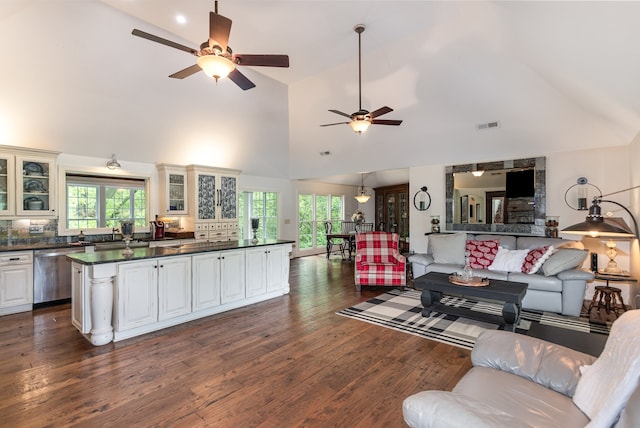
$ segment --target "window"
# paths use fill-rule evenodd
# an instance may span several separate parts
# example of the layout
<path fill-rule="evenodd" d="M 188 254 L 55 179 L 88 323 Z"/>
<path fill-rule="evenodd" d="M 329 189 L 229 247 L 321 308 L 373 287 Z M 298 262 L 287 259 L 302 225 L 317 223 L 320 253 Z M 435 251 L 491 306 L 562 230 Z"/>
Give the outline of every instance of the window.
<path fill-rule="evenodd" d="M 66 174 L 66 229 L 81 229 L 118 228 L 121 220 L 135 220 L 135 227 L 147 227 L 145 180 L 140 179 L 118 178 L 83 175 Z"/>
<path fill-rule="evenodd" d="M 278 196 L 276 192 L 240 192 L 238 202 L 240 216 L 239 227 L 239 236 L 243 239 L 251 239 L 253 236 L 251 228 L 251 218 L 260 218 L 259 227 L 256 235 L 258 239 L 278 239 Z"/>
<path fill-rule="evenodd" d="M 325 221 L 330 220 L 333 224 L 334 230 L 341 230 L 341 223 L 344 216 L 344 195 L 331 195 L 299 194 L 298 199 L 299 227 L 299 246 L 300 250 L 318 248 L 324 248 L 326 245 L 326 239 L 324 225 Z"/>

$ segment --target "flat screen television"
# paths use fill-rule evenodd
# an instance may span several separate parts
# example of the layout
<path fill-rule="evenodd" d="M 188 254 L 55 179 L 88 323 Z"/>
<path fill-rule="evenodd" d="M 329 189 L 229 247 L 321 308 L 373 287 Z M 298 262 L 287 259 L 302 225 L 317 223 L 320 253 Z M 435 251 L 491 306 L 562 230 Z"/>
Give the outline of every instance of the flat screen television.
<path fill-rule="evenodd" d="M 517 171 L 510 171 L 506 173 L 506 197 L 509 198 L 532 197 L 535 195 L 535 178 L 533 169 Z"/>

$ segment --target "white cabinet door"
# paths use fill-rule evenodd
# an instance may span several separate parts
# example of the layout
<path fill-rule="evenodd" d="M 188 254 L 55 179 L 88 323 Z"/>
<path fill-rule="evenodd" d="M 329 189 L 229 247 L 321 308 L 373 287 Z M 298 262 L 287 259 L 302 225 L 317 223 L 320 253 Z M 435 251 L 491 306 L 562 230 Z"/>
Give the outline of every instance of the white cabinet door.
<path fill-rule="evenodd" d="M 266 271 L 267 287 L 267 291 L 272 291 L 284 288 L 288 281 L 288 271 L 289 261 L 288 252 L 284 246 L 268 246 L 267 249 L 267 267 Z"/>
<path fill-rule="evenodd" d="M 267 272 L 267 252 L 266 247 L 257 248 L 246 250 L 246 293 L 248 297 L 265 294 L 267 290 L 266 284 Z"/>
<path fill-rule="evenodd" d="M 221 303 L 227 303 L 240 300 L 245 299 L 245 251 L 240 250 L 236 251 L 220 252 L 221 262 Z"/>
<path fill-rule="evenodd" d="M 220 257 L 218 253 L 207 253 L 199 255 L 192 256 L 192 282 L 193 286 L 192 291 L 193 301 L 191 310 L 195 311 L 220 305 L 220 294 L 221 270 Z"/>
<path fill-rule="evenodd" d="M 16 214 L 27 216 L 51 216 L 56 214 L 56 201 L 55 197 L 56 185 L 56 175 L 55 158 L 44 157 L 16 156 Z"/>
<path fill-rule="evenodd" d="M 33 303 L 33 264 L 9 264 L 4 266 L 0 267 L 0 309 L 29 304 Z"/>
<path fill-rule="evenodd" d="M 174 165 L 159 164 L 158 168 L 160 184 L 160 210 L 167 215 L 184 215 L 188 213 L 187 182 L 187 172 L 185 167 Z"/>
<path fill-rule="evenodd" d="M 191 312 L 191 257 L 172 257 L 170 258 L 162 258 L 157 260 L 158 270 L 158 298 L 159 304 L 158 319 L 163 320 L 186 314 Z"/>
<path fill-rule="evenodd" d="M 158 300 L 157 275 L 157 260 L 146 261 L 118 264 L 118 272 L 117 299 L 118 305 L 115 325 L 117 332 L 157 322 L 158 316 L 157 304 Z"/>
<path fill-rule="evenodd" d="M 241 171 L 206 167 L 195 165 L 190 165 L 186 168 L 188 173 L 188 180 L 189 200 L 193 207 L 190 219 L 196 227 L 198 223 L 207 223 L 211 225 L 221 222 L 226 224 L 237 222 L 238 218 L 238 178 Z M 196 237 L 202 240 L 207 239 L 211 240 L 216 238 L 204 235 Z M 225 232 L 225 240 L 228 239 Z M 210 232 L 216 229 L 209 229 Z"/>
<path fill-rule="evenodd" d="M 6 155 L 2 154 L 0 157 L 0 215 L 4 216 L 9 215 L 15 215 L 15 160 L 13 155 Z"/>
<path fill-rule="evenodd" d="M 238 197 L 237 188 L 237 176 L 224 175 L 219 176 L 220 180 L 219 189 L 219 202 L 218 206 L 219 210 L 219 219 L 228 221 L 229 220 L 237 221 L 238 217 L 237 208 L 237 201 Z"/>
<path fill-rule="evenodd" d="M 90 294 L 87 287 L 88 278 L 85 275 L 85 268 L 83 265 L 76 263 L 72 263 L 72 306 L 71 310 L 72 324 L 83 334 L 88 334 L 91 329 L 91 310 Z"/>

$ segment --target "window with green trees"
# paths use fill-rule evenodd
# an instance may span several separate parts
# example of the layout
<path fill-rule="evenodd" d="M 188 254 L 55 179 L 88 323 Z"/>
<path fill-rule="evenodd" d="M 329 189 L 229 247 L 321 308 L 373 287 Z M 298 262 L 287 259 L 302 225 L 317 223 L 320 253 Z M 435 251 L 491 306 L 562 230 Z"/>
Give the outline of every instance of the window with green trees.
<path fill-rule="evenodd" d="M 135 227 L 147 227 L 147 206 L 145 186 L 145 180 L 140 179 L 116 178 L 84 175 L 66 174 L 66 229 L 75 229 L 118 228 L 121 220 L 135 220 Z"/>
<path fill-rule="evenodd" d="M 243 239 L 251 239 L 253 236 L 251 226 L 251 218 L 260 218 L 259 227 L 256 235 L 258 239 L 278 239 L 278 194 L 275 192 L 240 192 L 238 200 L 238 204 L 240 217 L 239 226 L 239 236 Z"/>
<path fill-rule="evenodd" d="M 333 226 L 333 230 L 341 230 L 341 223 L 344 216 L 344 195 L 299 194 L 298 199 L 299 227 L 299 246 L 300 250 L 319 248 L 324 248 L 326 245 L 326 238 L 324 224 L 327 221 L 331 221 Z"/>

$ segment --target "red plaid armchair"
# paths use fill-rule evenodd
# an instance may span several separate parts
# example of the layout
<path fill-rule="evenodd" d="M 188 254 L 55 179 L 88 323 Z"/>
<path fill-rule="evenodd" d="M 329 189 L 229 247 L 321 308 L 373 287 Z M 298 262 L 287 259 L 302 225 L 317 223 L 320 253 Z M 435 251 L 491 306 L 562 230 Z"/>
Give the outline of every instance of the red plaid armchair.
<path fill-rule="evenodd" d="M 406 259 L 398 252 L 399 239 L 399 235 L 394 233 L 380 232 L 369 232 L 356 235 L 355 278 L 356 290 L 360 291 L 361 285 L 390 286 L 401 286 L 406 285 Z"/>

